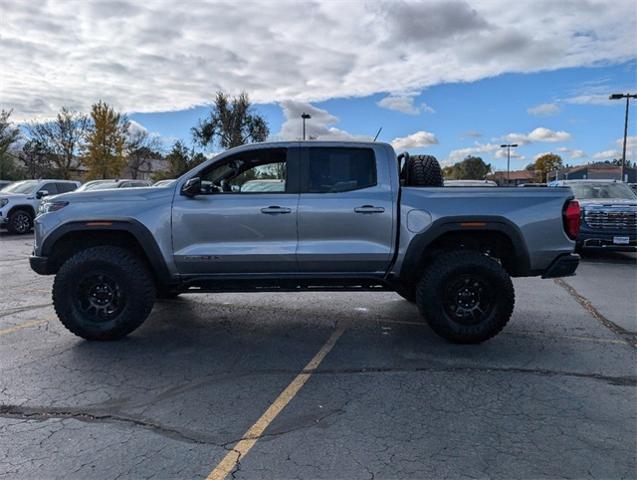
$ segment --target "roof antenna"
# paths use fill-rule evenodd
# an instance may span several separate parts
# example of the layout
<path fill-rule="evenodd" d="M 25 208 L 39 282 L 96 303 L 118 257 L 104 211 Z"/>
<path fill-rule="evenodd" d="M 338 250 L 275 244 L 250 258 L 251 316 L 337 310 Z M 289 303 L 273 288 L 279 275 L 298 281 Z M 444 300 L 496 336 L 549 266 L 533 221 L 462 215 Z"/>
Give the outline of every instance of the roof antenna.
<path fill-rule="evenodd" d="M 375 142 L 377 139 L 382 130 L 383 127 L 381 126 L 377 132 L 373 140 Z"/>

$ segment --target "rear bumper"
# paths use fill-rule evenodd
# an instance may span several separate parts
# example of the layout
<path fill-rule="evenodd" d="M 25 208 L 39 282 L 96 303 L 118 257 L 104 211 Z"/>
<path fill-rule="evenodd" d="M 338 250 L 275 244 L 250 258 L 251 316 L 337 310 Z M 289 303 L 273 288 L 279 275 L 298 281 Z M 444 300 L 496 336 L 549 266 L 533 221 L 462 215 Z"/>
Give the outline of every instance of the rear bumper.
<path fill-rule="evenodd" d="M 566 254 L 560 256 L 552 262 L 546 271 L 542 274 L 542 278 L 553 278 L 573 276 L 579 264 L 580 256 L 575 254 Z"/>
<path fill-rule="evenodd" d="M 41 275 L 48 275 L 52 273 L 50 269 L 49 261 L 48 257 L 44 257 L 33 255 L 29 257 L 29 262 L 32 270 Z"/>

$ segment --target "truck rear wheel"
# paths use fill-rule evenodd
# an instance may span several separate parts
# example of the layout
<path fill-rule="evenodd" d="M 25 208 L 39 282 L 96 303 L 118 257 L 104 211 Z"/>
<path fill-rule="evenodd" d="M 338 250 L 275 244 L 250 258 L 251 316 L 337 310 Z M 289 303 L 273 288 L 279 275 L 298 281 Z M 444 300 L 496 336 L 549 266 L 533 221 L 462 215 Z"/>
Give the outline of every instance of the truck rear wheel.
<path fill-rule="evenodd" d="M 441 168 L 436 158 L 430 155 L 415 155 L 409 156 L 404 168 L 407 169 L 404 176 L 407 186 L 426 187 L 443 187 L 443 176 Z"/>
<path fill-rule="evenodd" d="M 510 277 L 497 261 L 480 252 L 467 250 L 458 250 L 445 253 L 436 258 L 425 271 L 416 291 L 416 302 L 422 315 L 430 326 L 437 334 L 454 343 L 472 344 L 482 342 L 498 334 L 510 319 L 514 305 L 514 290 Z"/>
<path fill-rule="evenodd" d="M 74 334 L 88 340 L 116 340 L 124 337 L 140 326 L 151 312 L 155 297 L 155 289 L 152 276 L 142 261 L 130 252 L 122 248 L 111 246 L 98 246 L 79 251 L 63 264 L 56 275 L 53 287 L 53 301 L 56 312 L 63 325 Z"/>

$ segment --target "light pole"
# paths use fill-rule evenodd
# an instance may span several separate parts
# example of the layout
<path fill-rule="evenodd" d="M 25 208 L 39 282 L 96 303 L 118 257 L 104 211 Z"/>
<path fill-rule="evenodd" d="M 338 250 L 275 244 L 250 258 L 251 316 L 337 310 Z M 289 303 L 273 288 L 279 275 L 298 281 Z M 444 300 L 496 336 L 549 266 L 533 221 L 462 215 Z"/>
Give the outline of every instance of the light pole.
<path fill-rule="evenodd" d="M 306 119 L 311 119 L 311 115 L 307 114 L 308 113 L 303 112 L 301 116 L 303 124 L 303 140 L 307 139 L 306 138 Z"/>
<path fill-rule="evenodd" d="M 518 146 L 518 144 L 503 144 L 499 147 L 503 148 L 507 148 L 507 183 L 511 182 L 510 181 L 510 154 L 511 148 L 519 147 Z"/>
<path fill-rule="evenodd" d="M 621 180 L 624 181 L 624 170 L 626 163 L 626 150 L 627 136 L 628 122 L 629 102 L 631 98 L 637 98 L 637 94 L 621 93 L 616 93 L 609 96 L 609 100 L 619 100 L 623 98 L 627 99 L 626 100 L 625 113 L 625 120 L 623 142 L 622 158 L 621 171 Z"/>

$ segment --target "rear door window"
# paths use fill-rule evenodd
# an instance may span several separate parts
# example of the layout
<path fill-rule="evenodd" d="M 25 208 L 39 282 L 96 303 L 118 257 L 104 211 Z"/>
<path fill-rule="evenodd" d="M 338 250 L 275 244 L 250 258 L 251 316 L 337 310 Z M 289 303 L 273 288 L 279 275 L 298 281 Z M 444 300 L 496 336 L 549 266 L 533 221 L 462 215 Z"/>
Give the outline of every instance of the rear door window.
<path fill-rule="evenodd" d="M 305 163 L 303 193 L 331 193 L 344 192 L 372 187 L 377 184 L 376 162 L 373 150 L 368 148 L 308 148 Z"/>

